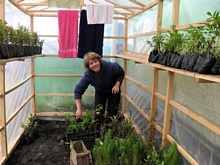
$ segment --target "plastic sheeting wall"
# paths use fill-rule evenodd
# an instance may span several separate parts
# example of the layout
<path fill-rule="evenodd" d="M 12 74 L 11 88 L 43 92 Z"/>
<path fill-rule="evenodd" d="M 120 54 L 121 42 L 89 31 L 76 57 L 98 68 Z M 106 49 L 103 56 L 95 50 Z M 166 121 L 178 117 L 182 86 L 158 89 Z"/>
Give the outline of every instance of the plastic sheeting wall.
<path fill-rule="evenodd" d="M 178 110 L 174 108 L 172 110 L 171 134 L 178 143 L 191 155 L 197 160 L 200 165 L 218 165 L 220 158 L 220 136 L 216 134 Z M 208 83 L 200 84 L 196 82 L 194 78 L 176 74 L 174 82 L 174 100 L 187 108 L 200 115 L 209 121 L 214 123 L 220 126 L 220 113 L 219 109 L 220 105 L 219 98 L 220 100 L 220 83 Z M 216 0 L 211 2 L 207 0 L 198 1 L 194 0 L 185 0 L 180 2 L 180 15 L 179 24 L 182 25 L 202 21 L 207 18 L 207 11 L 212 12 L 219 10 L 220 2 Z M 130 35 L 134 34 L 138 34 L 151 31 L 155 31 L 156 26 L 157 7 L 154 7 L 140 15 L 129 20 L 129 25 L 128 30 Z M 149 115 L 150 113 L 150 101 L 151 96 L 143 91 L 140 87 L 127 81 L 127 92 L 130 98 Z M 152 68 L 129 62 L 128 67 L 128 76 L 135 79 L 145 85 L 151 88 L 152 74 Z M 149 53 L 151 49 L 145 40 L 150 40 L 151 36 L 141 37 L 129 39 L 129 51 L 140 53 Z M 140 129 L 144 132 L 148 132 L 148 122 L 127 100 L 127 112 L 135 122 Z M 164 1 L 162 28 L 169 28 L 172 23 L 172 1 Z M 167 72 L 160 71 L 159 75 L 158 92 L 166 97 Z M 165 103 L 157 98 L 157 106 L 156 121 L 163 129 L 163 123 Z M 155 135 L 155 140 L 161 140 L 161 134 L 157 132 Z M 183 157 L 181 160 L 181 164 L 187 165 L 189 164 Z"/>
<path fill-rule="evenodd" d="M 26 60 L 24 61 L 8 62 L 5 66 L 5 89 L 6 91 L 10 89 L 18 84 L 28 77 L 30 76 L 30 60 Z M 6 95 L 5 105 L 6 111 L 6 120 L 8 120 L 16 111 L 29 96 L 30 98 L 31 92 L 31 86 L 30 80 L 12 92 Z M 22 109 L 16 116 L 16 117 L 12 119 L 6 128 L 7 132 L 7 140 L 8 148 L 10 147 L 20 131 L 21 131 L 20 124 L 26 120 L 30 114 L 32 105 L 30 100 L 30 102 L 25 105 Z M 14 28 L 17 28 L 19 24 L 28 27 L 30 26 L 29 21 L 29 16 L 26 15 L 20 11 L 7 1 L 4 2 L 6 2 L 5 11 L 5 19 L 9 25 L 10 25 Z M 1 154 L 1 149 L 0 151 L 0 156 Z"/>

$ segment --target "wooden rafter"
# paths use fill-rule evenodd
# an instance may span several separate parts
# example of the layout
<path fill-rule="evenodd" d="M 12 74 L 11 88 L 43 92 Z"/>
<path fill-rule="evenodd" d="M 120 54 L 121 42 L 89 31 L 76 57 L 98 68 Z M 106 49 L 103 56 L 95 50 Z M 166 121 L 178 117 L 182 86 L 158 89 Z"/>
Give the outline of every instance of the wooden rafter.
<path fill-rule="evenodd" d="M 108 2 L 114 5 L 114 7 L 119 8 L 125 9 L 126 10 L 132 13 L 134 13 L 134 10 L 129 9 L 129 7 L 127 8 L 126 6 L 122 6 L 115 2 L 111 0 L 105 0 Z"/>
<path fill-rule="evenodd" d="M 24 0 L 16 0 L 17 3 L 19 3 L 23 1 Z"/>
<path fill-rule="evenodd" d="M 145 7 L 145 5 L 135 0 L 128 0 L 142 7 Z"/>
<path fill-rule="evenodd" d="M 28 12 L 37 13 L 37 12 L 42 13 L 47 13 L 45 12 L 50 13 L 57 13 L 57 10 L 45 10 L 49 7 L 45 7 L 44 9 L 38 10 L 28 10 Z"/>
<path fill-rule="evenodd" d="M 50 10 L 49 4 L 48 0 L 46 0 L 39 2 L 27 2 L 24 0 L 9 0 L 10 4 L 11 3 L 20 10 L 27 14 L 31 16 L 41 16 L 45 15 L 41 13 L 49 13 L 53 14 L 58 11 L 56 10 Z M 125 18 L 126 17 L 131 17 L 135 15 L 145 9 L 146 7 L 145 5 L 141 3 L 136 0 L 130 0 L 130 1 L 139 6 L 132 6 L 120 5 L 119 3 L 115 2 L 112 0 L 105 0 L 105 2 L 110 4 L 114 5 L 115 11 L 114 9 L 114 14 L 116 14 L 120 15 Z M 91 0 L 89 1 L 95 4 L 97 4 L 99 3 L 95 0 Z M 116 9 L 122 9 L 126 11 L 116 11 Z M 43 7 L 40 9 L 34 9 L 37 7 Z M 85 5 L 83 0 L 82 6 L 87 6 Z"/>
<path fill-rule="evenodd" d="M 21 11 L 27 14 L 28 15 L 32 16 L 32 14 L 26 11 L 24 7 L 23 6 L 19 6 L 17 1 L 15 0 L 7 0 Z"/>
<path fill-rule="evenodd" d="M 17 4 L 19 5 L 17 6 L 48 6 L 48 3 L 46 2 L 41 2 L 31 3 L 27 3 L 21 2 Z"/>

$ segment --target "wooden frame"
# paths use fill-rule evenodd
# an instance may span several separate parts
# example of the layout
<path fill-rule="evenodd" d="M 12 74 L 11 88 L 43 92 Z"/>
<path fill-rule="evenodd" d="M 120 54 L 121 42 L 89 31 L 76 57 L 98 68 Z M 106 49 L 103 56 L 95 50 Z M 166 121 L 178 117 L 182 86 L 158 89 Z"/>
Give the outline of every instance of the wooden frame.
<path fill-rule="evenodd" d="M 116 17 L 113 19 L 118 19 L 125 20 L 125 36 L 121 37 L 105 36 L 105 38 L 114 39 L 124 39 L 125 41 L 124 54 L 111 56 L 108 58 L 118 58 L 123 59 L 123 63 L 126 75 L 125 80 L 131 82 L 150 94 L 151 94 L 151 112 L 149 117 L 126 93 L 126 82 L 123 82 L 122 96 L 122 111 L 126 113 L 126 106 L 125 102 L 127 101 L 134 106 L 137 111 L 153 126 L 150 130 L 150 138 L 153 138 L 155 129 L 159 131 L 162 135 L 163 140 L 161 145 L 166 147 L 170 141 L 170 144 L 176 140 L 170 135 L 170 126 L 172 107 L 177 109 L 186 115 L 218 135 L 220 135 L 220 128 L 198 114 L 176 102 L 173 99 L 173 87 L 172 89 L 175 74 L 179 74 L 195 78 L 197 83 L 220 83 L 220 76 L 208 75 L 204 75 L 193 72 L 168 67 L 157 64 L 149 63 L 147 54 L 142 55 L 126 52 L 127 48 L 127 39 L 152 35 L 161 30 L 165 32 L 170 30 L 170 28 L 165 29 L 161 29 L 163 2 L 162 0 L 155 0 L 147 6 L 139 3 L 135 0 L 129 0 L 140 6 L 141 11 L 135 12 L 134 9 L 130 10 L 126 7 L 113 3 L 117 7 L 123 8 L 132 14 L 126 15 L 119 13 L 115 14 L 121 14 L 121 17 Z M 5 83 L 5 63 L 12 61 L 24 61 L 26 57 L 4 60 L 0 60 L 0 65 L 1 69 L 0 76 L 0 115 L 0 130 L 1 142 L 2 156 L 0 159 L 0 163 L 4 163 L 19 141 L 19 137 L 21 136 L 22 132 L 16 137 L 11 148 L 7 149 L 7 138 L 6 127 L 10 122 L 27 103 L 31 101 L 32 103 L 32 113 L 38 116 L 62 116 L 62 114 L 57 112 L 51 112 L 37 113 L 35 107 L 35 96 L 45 96 L 49 97 L 54 96 L 73 96 L 69 94 L 40 94 L 36 95 L 34 89 L 35 84 L 34 79 L 36 77 L 79 77 L 83 75 L 46 75 L 34 74 L 34 58 L 41 57 L 47 57 L 56 58 L 58 55 L 38 55 L 31 57 L 31 76 L 21 82 L 9 90 L 5 91 L 4 81 Z M 158 5 L 157 22 L 156 31 L 155 31 L 128 36 L 128 19 L 132 18 L 137 15 L 155 6 Z M 15 112 L 6 122 L 5 113 L 5 95 L 13 91 L 31 79 L 31 94 L 28 98 Z M 141 64 L 153 67 L 153 81 L 151 87 L 147 87 L 127 75 L 127 64 L 128 60 Z M 26 14 L 30 15 L 31 29 L 34 27 L 33 20 L 34 17 L 57 17 L 57 13 L 53 11 L 48 10 L 48 15 L 44 9 L 39 11 L 30 9 L 31 7 L 25 9 L 24 6 L 31 6 L 40 5 L 47 6 L 47 0 L 43 3 L 27 4 L 14 0 L 8 0 Z M 165 104 L 164 126 L 162 129 L 155 120 L 157 99 L 162 100 Z M 158 92 L 158 76 L 161 71 L 168 72 L 167 86 L 166 90 L 167 92 L 165 97 Z M 180 26 L 178 25 L 179 17 L 179 8 L 180 0 L 175 0 L 173 4 L 173 12 L 172 23 L 176 25 L 177 30 L 187 29 L 190 25 L 189 24 Z M 190 164 L 198 164 L 198 162 L 182 148 L 180 144 L 177 144 L 178 151 L 188 160 Z M 0 18 L 4 20 L 4 0 L 0 0 L 0 11 Z M 46 35 L 46 34 L 41 37 L 59 37 L 56 35 Z M 203 26 L 198 23 L 194 23 L 193 26 Z M 83 0 L 80 1 L 81 6 L 85 5 Z M 45 12 L 45 14 L 38 14 L 38 12 Z M 86 97 L 91 95 L 87 94 Z M 126 118 L 128 117 L 125 113 Z"/>

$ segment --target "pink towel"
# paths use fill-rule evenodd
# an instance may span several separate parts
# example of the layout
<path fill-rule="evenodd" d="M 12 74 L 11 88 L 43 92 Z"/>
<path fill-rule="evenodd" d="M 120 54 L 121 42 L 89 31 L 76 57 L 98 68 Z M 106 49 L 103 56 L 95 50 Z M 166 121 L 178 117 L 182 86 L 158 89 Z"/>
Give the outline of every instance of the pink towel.
<path fill-rule="evenodd" d="M 92 4 L 88 4 L 87 7 L 87 18 L 88 24 L 111 24 L 113 20 L 113 18 L 114 6 L 112 5 L 102 5 Z"/>
<path fill-rule="evenodd" d="M 77 49 L 78 41 L 78 16 L 79 10 L 59 10 L 58 13 L 58 22 L 59 34 L 58 38 L 59 46 L 58 56 L 62 58 L 73 58 L 77 57 L 77 53 L 78 47 Z"/>

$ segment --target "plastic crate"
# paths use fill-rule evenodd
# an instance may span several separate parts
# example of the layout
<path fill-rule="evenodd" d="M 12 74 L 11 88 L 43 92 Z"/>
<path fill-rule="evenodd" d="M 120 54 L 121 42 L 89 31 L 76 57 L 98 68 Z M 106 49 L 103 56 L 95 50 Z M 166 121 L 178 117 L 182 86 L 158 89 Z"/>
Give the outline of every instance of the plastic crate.
<path fill-rule="evenodd" d="M 99 131 L 95 128 L 91 129 L 93 130 L 87 131 L 82 132 L 74 133 L 69 132 L 68 127 L 68 122 L 67 124 L 67 128 L 66 139 L 69 143 L 71 141 L 82 140 L 86 146 L 89 150 L 93 149 L 95 142 L 95 138 L 99 138 Z"/>

